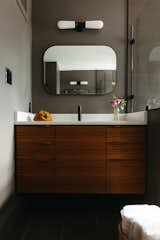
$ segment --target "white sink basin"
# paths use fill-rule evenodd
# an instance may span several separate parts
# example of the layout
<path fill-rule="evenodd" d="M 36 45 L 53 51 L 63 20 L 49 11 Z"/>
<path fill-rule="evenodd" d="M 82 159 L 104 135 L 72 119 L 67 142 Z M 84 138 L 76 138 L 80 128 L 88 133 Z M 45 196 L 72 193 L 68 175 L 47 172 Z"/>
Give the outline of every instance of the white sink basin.
<path fill-rule="evenodd" d="M 113 114 L 82 114 L 82 120 L 78 122 L 78 114 L 52 114 L 53 119 L 54 120 L 50 122 L 38 121 L 33 121 L 34 115 L 34 114 L 22 112 L 16 112 L 15 115 L 15 124 L 17 125 L 21 124 L 21 125 L 25 124 L 26 126 L 27 124 L 32 125 L 30 124 L 37 125 L 47 124 L 54 125 L 146 125 L 147 123 L 147 112 L 143 111 L 144 112 L 139 112 L 124 114 L 119 114 L 119 120 L 117 121 L 116 122 L 113 118 Z"/>

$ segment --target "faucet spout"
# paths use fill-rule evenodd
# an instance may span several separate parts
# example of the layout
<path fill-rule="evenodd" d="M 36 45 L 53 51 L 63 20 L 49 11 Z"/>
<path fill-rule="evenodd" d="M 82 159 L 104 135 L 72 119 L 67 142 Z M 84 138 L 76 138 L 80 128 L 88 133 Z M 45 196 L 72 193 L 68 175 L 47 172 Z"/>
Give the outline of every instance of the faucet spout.
<path fill-rule="evenodd" d="M 78 105 L 78 121 L 81 121 L 82 119 L 82 106 L 80 105 Z"/>

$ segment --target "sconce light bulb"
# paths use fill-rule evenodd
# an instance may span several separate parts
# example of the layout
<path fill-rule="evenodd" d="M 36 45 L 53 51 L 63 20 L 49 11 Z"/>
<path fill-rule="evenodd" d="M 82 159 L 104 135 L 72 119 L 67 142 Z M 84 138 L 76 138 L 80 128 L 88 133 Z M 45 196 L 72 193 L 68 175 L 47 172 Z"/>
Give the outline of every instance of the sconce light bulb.
<path fill-rule="evenodd" d="M 99 20 L 94 20 L 96 21 L 86 21 L 85 24 L 85 28 L 88 29 L 102 29 L 104 25 L 103 21 Z"/>
<path fill-rule="evenodd" d="M 57 25 L 58 29 L 75 29 L 75 21 L 63 21 L 61 20 L 57 22 Z"/>

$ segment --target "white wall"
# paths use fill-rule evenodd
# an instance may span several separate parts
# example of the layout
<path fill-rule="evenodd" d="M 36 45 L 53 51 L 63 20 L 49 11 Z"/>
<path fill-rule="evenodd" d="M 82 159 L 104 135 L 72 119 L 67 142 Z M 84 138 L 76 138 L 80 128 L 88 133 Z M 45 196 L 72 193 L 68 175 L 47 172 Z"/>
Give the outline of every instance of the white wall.
<path fill-rule="evenodd" d="M 31 25 L 24 18 L 17 4 L 16 0 L 0 0 L 0 208 L 14 190 L 14 166 L 15 162 L 14 155 L 14 112 L 17 110 L 28 111 L 28 105 L 31 100 Z M 5 67 L 9 67 L 12 71 L 13 77 L 13 85 L 7 85 L 5 77 Z"/>

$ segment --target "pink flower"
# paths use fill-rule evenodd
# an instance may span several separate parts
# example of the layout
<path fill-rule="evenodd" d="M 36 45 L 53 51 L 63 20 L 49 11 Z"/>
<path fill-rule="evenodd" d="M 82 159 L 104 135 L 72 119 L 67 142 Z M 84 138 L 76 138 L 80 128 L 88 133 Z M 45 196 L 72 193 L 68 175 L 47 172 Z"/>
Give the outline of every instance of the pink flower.
<path fill-rule="evenodd" d="M 112 103 L 112 107 L 114 108 L 118 106 L 118 103 L 115 99 Z"/>
<path fill-rule="evenodd" d="M 125 99 L 121 98 L 117 98 L 116 96 L 113 96 L 113 101 L 111 102 L 112 106 L 114 109 L 117 108 L 123 110 L 124 110 L 124 108 L 126 104 L 126 103 Z"/>

